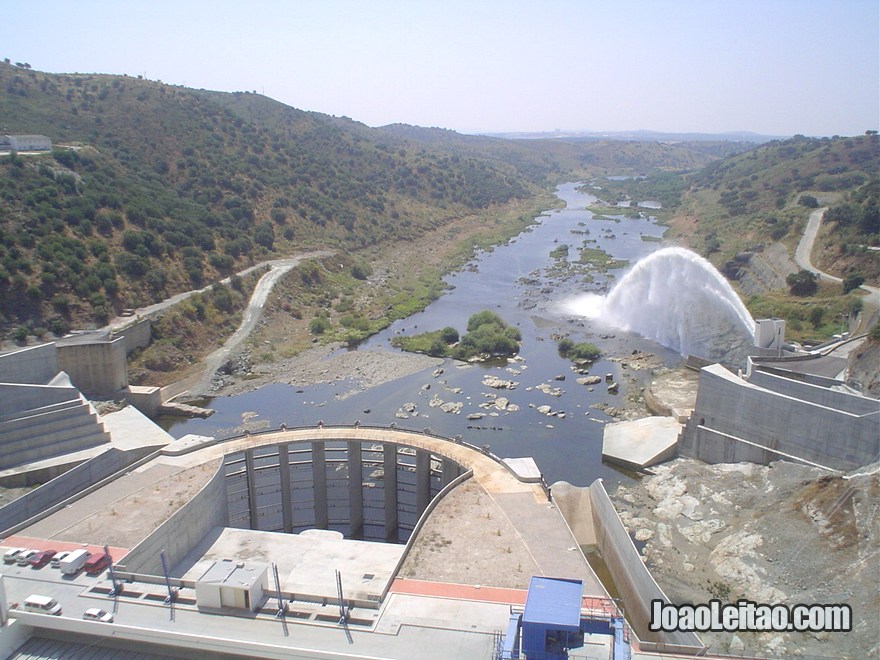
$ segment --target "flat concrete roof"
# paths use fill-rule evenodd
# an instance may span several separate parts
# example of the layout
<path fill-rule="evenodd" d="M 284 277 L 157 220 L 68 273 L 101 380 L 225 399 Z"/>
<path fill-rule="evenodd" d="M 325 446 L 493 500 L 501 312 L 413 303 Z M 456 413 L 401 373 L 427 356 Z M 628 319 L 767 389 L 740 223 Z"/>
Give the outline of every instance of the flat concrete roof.
<path fill-rule="evenodd" d="M 56 345 L 60 347 L 78 345 L 82 345 L 100 343 L 110 343 L 115 340 L 112 339 L 109 331 L 99 331 L 91 331 L 82 333 L 72 334 L 56 340 Z"/>
<path fill-rule="evenodd" d="M 842 357 L 836 357 L 831 355 L 817 356 L 810 359 L 784 359 L 776 360 L 763 358 L 755 364 L 759 366 L 768 366 L 797 373 L 820 376 L 827 378 L 836 378 L 847 368 L 847 360 Z"/>
<path fill-rule="evenodd" d="M 266 565 L 255 565 L 228 559 L 222 559 L 213 563 L 197 581 L 203 583 L 222 584 L 250 589 L 259 582 L 268 569 Z"/>
<path fill-rule="evenodd" d="M 337 598 L 335 571 L 340 570 L 345 596 L 353 600 L 377 602 L 390 583 L 405 550 L 404 545 L 345 539 L 332 531 L 312 530 L 299 534 L 291 534 L 218 527 L 213 530 L 187 557 L 171 570 L 172 574 L 188 580 L 202 580 L 215 567 L 226 561 L 234 565 L 237 560 L 249 565 L 276 563 L 282 591 L 295 594 L 304 600 L 319 601 L 326 599 L 335 602 Z"/>

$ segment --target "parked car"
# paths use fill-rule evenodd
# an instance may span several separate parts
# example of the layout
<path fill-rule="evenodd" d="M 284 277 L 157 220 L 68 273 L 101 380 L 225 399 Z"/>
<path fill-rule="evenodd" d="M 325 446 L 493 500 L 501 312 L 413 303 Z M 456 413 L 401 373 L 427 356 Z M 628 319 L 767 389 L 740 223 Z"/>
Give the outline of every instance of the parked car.
<path fill-rule="evenodd" d="M 115 620 L 112 614 L 100 608 L 88 608 L 83 615 L 83 619 L 86 620 L 97 621 L 107 623 L 111 623 Z"/>
<path fill-rule="evenodd" d="M 105 553 L 94 553 L 87 559 L 84 565 L 85 572 L 89 575 L 96 575 L 102 572 L 110 563 L 111 557 Z"/>
<path fill-rule="evenodd" d="M 28 564 L 33 568 L 40 568 L 48 564 L 55 555 L 57 551 L 49 549 L 39 552 L 28 559 Z"/>
<path fill-rule="evenodd" d="M 4 563 L 9 564 L 15 563 L 19 554 L 26 551 L 26 548 L 12 548 L 8 550 L 4 553 L 3 559 Z"/>
<path fill-rule="evenodd" d="M 39 595 L 29 595 L 24 602 L 24 610 L 30 612 L 45 614 L 58 615 L 62 614 L 62 609 L 56 600 L 47 596 Z"/>
<path fill-rule="evenodd" d="M 53 556 L 50 563 L 53 568 L 59 568 L 62 561 L 68 557 L 71 553 L 71 551 L 63 551 L 58 553 Z"/>
<path fill-rule="evenodd" d="M 29 559 L 41 551 L 34 549 L 30 549 L 20 553 L 16 557 L 16 561 L 19 566 L 24 566 L 28 565 Z"/>

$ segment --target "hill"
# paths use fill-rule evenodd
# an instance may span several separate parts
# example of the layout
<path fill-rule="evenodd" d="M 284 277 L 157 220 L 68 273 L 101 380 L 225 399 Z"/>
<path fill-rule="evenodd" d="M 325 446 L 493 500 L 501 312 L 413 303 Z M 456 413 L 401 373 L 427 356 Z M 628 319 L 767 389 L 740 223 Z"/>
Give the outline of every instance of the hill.
<path fill-rule="evenodd" d="M 56 147 L 50 155 L 30 156 L 12 154 L 0 160 L 0 327 L 8 331 L 20 322 L 61 332 L 72 324 L 101 323 L 124 308 L 137 307 L 214 280 L 246 265 L 274 256 L 327 245 L 348 252 L 413 240 L 471 215 L 532 200 L 558 180 L 603 171 L 695 168 L 744 147 L 732 144 L 570 143 L 548 140 L 510 141 L 400 125 L 375 129 L 351 120 L 299 110 L 254 93 L 221 93 L 186 88 L 138 78 L 93 74 L 49 74 L 0 63 L 0 133 L 49 135 Z"/>

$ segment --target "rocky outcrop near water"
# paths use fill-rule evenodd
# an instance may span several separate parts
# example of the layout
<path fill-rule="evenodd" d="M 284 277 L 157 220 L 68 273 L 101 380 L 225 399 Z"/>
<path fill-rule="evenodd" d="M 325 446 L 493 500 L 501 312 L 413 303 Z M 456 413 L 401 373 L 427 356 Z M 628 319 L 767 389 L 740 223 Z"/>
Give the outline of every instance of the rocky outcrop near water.
<path fill-rule="evenodd" d="M 880 514 L 880 464 L 844 478 L 819 469 L 786 462 L 764 466 L 748 463 L 707 465 L 691 459 L 678 459 L 656 467 L 640 483 L 622 486 L 611 496 L 625 526 L 636 541 L 650 571 L 673 603 L 703 603 L 714 597 L 729 603 L 741 599 L 790 606 L 797 603 L 844 603 L 853 607 L 853 630 L 849 633 L 707 633 L 700 636 L 713 652 L 745 651 L 745 655 L 792 657 L 807 655 L 822 657 L 874 657 L 880 649 L 876 623 L 880 608 L 880 534 L 876 522 Z"/>

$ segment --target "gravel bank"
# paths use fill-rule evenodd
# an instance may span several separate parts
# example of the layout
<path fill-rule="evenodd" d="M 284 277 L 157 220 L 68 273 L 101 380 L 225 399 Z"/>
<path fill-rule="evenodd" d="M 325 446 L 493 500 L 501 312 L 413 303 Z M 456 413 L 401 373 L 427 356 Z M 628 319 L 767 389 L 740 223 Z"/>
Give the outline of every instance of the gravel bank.
<path fill-rule="evenodd" d="M 312 348 L 293 357 L 266 364 L 252 365 L 246 354 L 241 354 L 222 367 L 213 381 L 210 394 L 228 396 L 254 390 L 267 384 L 282 383 L 300 387 L 348 380 L 352 382 L 351 394 L 424 370 L 438 367 L 444 360 L 417 354 L 400 353 L 375 349 L 359 350 L 347 350 L 340 343 Z"/>

